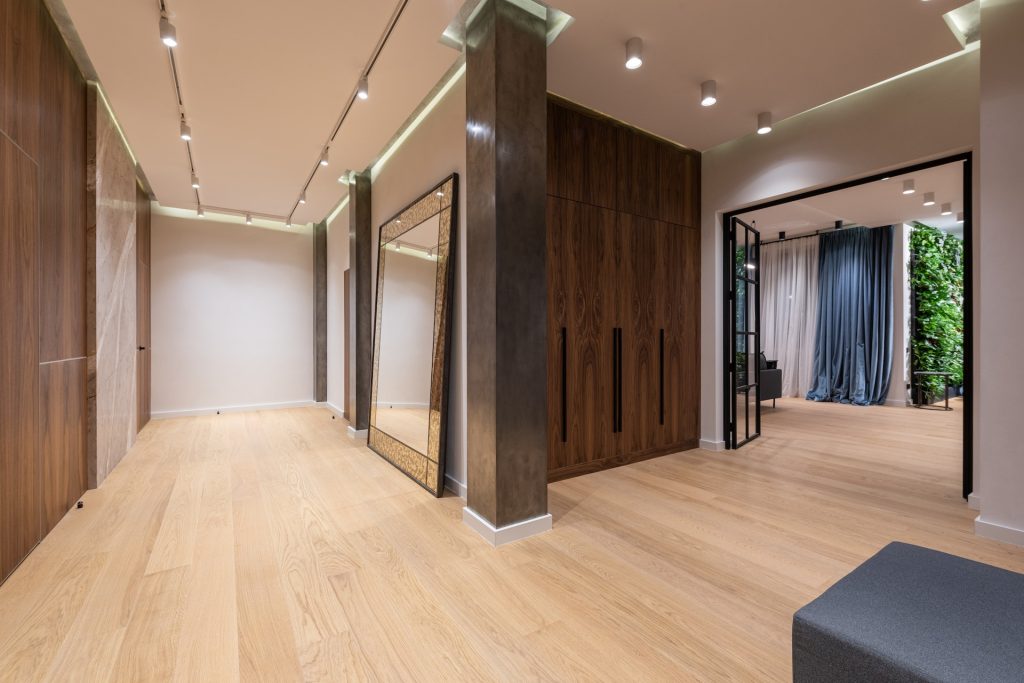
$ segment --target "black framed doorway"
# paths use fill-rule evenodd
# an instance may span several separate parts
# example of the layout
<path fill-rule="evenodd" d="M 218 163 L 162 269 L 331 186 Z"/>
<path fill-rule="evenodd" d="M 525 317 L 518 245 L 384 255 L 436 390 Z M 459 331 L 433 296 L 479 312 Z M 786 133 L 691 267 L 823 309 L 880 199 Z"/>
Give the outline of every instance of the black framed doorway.
<path fill-rule="evenodd" d="M 965 499 L 973 492 L 974 322 L 974 296 L 973 227 L 974 212 L 973 191 L 973 152 L 965 152 L 874 174 L 857 179 L 768 201 L 726 212 L 722 221 L 723 267 L 722 293 L 723 297 L 723 358 L 721 370 L 724 417 L 721 435 L 727 449 L 733 448 L 735 443 L 731 438 L 735 430 L 736 414 L 736 400 L 733 392 L 733 373 L 732 368 L 734 312 L 730 293 L 734 287 L 735 255 L 733 248 L 734 221 L 744 214 L 883 180 L 893 176 L 908 174 L 953 163 L 962 163 L 964 222 L 964 317 L 963 350 L 964 379 L 962 449 L 962 494 Z"/>
<path fill-rule="evenodd" d="M 728 357 L 730 408 L 731 419 L 726 441 L 731 449 L 739 448 L 759 437 L 761 432 L 761 416 L 760 353 L 761 347 L 760 318 L 760 234 L 754 227 L 734 216 L 730 222 L 728 252 L 730 256 L 730 287 L 727 293 L 730 327 Z"/>

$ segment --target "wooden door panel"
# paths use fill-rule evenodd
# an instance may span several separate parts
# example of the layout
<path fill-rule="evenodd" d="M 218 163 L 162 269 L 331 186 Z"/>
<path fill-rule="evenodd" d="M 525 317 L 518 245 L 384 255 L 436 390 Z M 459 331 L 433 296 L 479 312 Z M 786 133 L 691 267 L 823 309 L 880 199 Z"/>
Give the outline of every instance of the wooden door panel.
<path fill-rule="evenodd" d="M 141 430 L 149 421 L 151 416 L 151 251 L 151 207 L 148 195 L 137 184 L 136 189 L 136 233 L 137 279 L 136 304 L 137 310 L 137 384 L 136 388 L 137 406 L 137 430 Z"/>
<path fill-rule="evenodd" d="M 41 471 L 38 456 L 39 357 L 38 348 L 39 319 L 37 305 L 39 198 L 38 174 L 36 165 L 6 137 L 0 135 L 0 221 L 0 316 L 6 333 L 0 335 L 0 580 L 6 577 L 41 538 Z"/>
<path fill-rule="evenodd" d="M 86 381 L 87 360 L 79 359 L 40 365 L 40 418 L 42 473 L 43 531 L 52 530 L 87 489 L 86 443 Z"/>

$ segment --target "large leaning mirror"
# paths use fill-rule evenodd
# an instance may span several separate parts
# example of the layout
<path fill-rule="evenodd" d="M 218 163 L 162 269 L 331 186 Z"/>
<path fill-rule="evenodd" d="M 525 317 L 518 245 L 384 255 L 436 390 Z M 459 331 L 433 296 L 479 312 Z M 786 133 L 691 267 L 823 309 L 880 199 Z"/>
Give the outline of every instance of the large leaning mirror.
<path fill-rule="evenodd" d="M 442 495 L 445 463 L 449 360 L 453 271 L 451 257 L 457 222 L 458 175 L 453 174 L 380 227 L 378 258 L 372 392 L 368 446 L 436 496 Z"/>

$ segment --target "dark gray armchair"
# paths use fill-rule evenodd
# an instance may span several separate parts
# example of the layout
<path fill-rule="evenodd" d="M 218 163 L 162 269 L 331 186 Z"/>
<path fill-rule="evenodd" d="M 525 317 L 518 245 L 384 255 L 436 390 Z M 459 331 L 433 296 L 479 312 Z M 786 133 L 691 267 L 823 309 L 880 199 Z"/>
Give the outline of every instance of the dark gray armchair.
<path fill-rule="evenodd" d="M 768 361 L 764 353 L 761 353 L 759 361 L 760 367 L 760 401 L 772 400 L 774 409 L 776 399 L 782 397 L 782 370 L 777 367 L 777 361 Z"/>

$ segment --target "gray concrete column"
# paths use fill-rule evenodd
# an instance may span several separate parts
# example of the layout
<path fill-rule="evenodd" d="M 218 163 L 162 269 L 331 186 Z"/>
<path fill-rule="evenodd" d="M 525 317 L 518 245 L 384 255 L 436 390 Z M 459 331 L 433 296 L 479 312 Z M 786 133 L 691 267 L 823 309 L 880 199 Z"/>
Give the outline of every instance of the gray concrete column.
<path fill-rule="evenodd" d="M 364 436 L 369 426 L 372 368 L 373 316 L 372 293 L 373 289 L 372 257 L 374 246 L 372 242 L 373 233 L 371 220 L 371 186 L 369 172 L 356 175 L 349 186 L 350 245 L 349 330 L 350 338 L 346 340 L 349 350 L 349 403 L 347 407 L 350 423 L 349 432 L 359 436 Z"/>
<path fill-rule="evenodd" d="M 468 497 L 463 520 L 495 545 L 547 530 L 552 525 L 547 506 L 546 385 L 546 9 L 528 0 L 487 0 L 471 19 L 466 32 L 467 89 L 467 191 Z"/>

